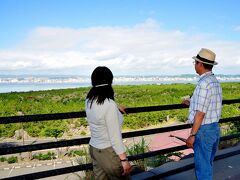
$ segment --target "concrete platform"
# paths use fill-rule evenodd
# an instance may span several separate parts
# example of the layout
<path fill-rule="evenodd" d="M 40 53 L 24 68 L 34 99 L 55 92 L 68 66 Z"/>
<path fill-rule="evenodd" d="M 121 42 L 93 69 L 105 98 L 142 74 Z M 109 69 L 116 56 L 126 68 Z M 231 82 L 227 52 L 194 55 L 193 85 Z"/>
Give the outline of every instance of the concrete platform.
<path fill-rule="evenodd" d="M 173 162 L 167 163 L 159 167 L 153 169 L 146 172 L 140 173 L 133 176 L 132 175 L 132 180 L 156 179 L 169 180 L 183 180 L 181 179 L 195 180 L 194 166 L 194 162 L 193 158 L 187 158 L 189 159 L 184 159 L 177 162 Z M 240 180 L 240 145 L 237 146 L 218 151 L 214 162 L 214 180 Z"/>

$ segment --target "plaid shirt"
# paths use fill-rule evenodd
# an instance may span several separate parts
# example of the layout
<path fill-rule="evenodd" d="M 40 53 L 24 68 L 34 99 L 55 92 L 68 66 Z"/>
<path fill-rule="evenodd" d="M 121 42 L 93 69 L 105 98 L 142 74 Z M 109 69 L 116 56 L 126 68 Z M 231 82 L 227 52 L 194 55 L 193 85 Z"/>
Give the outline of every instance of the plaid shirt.
<path fill-rule="evenodd" d="M 197 111 L 204 112 L 205 114 L 202 124 L 202 125 L 211 123 L 218 122 L 221 116 L 222 104 L 222 90 L 219 82 L 216 78 L 212 72 L 206 72 L 200 76 L 200 78 L 193 94 L 190 101 L 189 115 L 188 120 L 189 118 L 190 123 L 193 123 Z"/>

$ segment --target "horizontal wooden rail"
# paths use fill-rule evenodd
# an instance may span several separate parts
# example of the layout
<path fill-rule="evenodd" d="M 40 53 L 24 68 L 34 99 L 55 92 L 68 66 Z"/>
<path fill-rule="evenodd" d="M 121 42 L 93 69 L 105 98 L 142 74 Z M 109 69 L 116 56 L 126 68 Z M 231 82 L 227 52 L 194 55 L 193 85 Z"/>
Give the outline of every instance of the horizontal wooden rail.
<path fill-rule="evenodd" d="M 0 117 L 0 124 L 20 123 L 21 122 L 33 122 L 44 121 L 57 120 L 68 119 L 75 118 L 86 117 L 86 115 L 85 111 L 80 111 L 82 112 L 76 112 L 62 113 L 44 114 L 32 115 L 14 116 L 4 117 Z"/>
<path fill-rule="evenodd" d="M 67 140 L 62 140 L 55 142 L 51 142 L 35 144 L 13 147 L 9 148 L 9 147 L 0 148 L 0 155 L 3 155 L 16 153 L 32 151 L 47 149 L 72 146 L 84 144 L 88 144 L 90 137 L 82 138 Z M 4 124 L 24 122 L 30 122 L 52 120 L 58 120 L 75 118 L 86 117 L 84 110 L 80 112 L 60 113 L 50 114 L 30 115 L 20 116 L 4 117 L 0 117 L 0 124 Z M 92 170 L 92 164 L 88 163 L 90 164 L 86 164 L 68 167 L 51 170 L 34 173 L 21 175 L 13 177 L 9 177 L 6 179 L 35 179 L 42 178 L 80 171 L 85 170 Z M 136 131 L 129 132 L 123 133 L 123 138 L 127 138 L 147 135 L 166 132 L 190 128 L 190 124 L 183 124 L 174 126 Z M 167 105 L 155 106 L 144 107 L 128 108 L 126 109 L 127 113 L 136 113 L 158 111 L 167 110 L 180 109 L 187 108 L 187 106 L 180 104 L 175 104 L 171 105 Z M 131 161 L 150 157 L 155 156 L 160 154 L 164 154 L 177 151 L 186 149 L 187 148 L 184 144 L 183 146 L 179 146 L 146 153 L 132 156 L 129 156 L 129 160 Z M 220 122 L 221 123 L 236 121 L 240 121 L 240 116 L 236 116 L 238 117 L 233 117 L 221 119 Z M 233 135 L 221 137 L 221 141 L 223 141 L 235 138 L 239 138 L 240 134 L 235 134 Z M 222 104 L 229 104 L 240 103 L 240 99 L 236 99 L 232 100 L 224 100 Z"/>
<path fill-rule="evenodd" d="M 20 175 L 12 177 L 3 178 L 2 180 L 31 180 L 35 179 L 46 178 L 48 177 L 60 175 L 70 173 L 86 170 L 92 170 L 92 165 L 93 164 L 89 163 L 87 164 L 72 166 L 61 168 L 51 170 L 36 172 L 37 173 L 32 173 L 28 174 Z"/>
<path fill-rule="evenodd" d="M 128 108 L 126 109 L 127 113 L 138 113 L 145 112 L 160 111 L 167 110 L 180 109 L 187 108 L 189 107 L 183 104 L 172 104 L 170 105 L 153 106 L 144 107 Z M 223 100 L 222 103 L 223 105 L 227 105 L 231 104 L 240 103 L 240 99 L 235 99 L 231 100 Z"/>
<path fill-rule="evenodd" d="M 12 148 L 6 147 L 0 148 L 0 155 L 12 154 L 16 153 L 32 151 L 48 149 L 55 148 L 72 146 L 77 145 L 88 144 L 90 138 L 88 137 L 84 138 L 80 138 L 68 140 L 60 140 L 56 142 L 50 142 L 34 144 L 21 146 L 11 147 Z M 122 133 L 123 138 L 128 138 L 140 136 L 148 135 L 173 131 L 190 128 L 190 124 L 183 124 L 179 125 L 165 127 L 136 131 L 126 132 Z M 235 116 L 237 117 L 225 118 L 220 120 L 220 123 L 231 122 L 240 120 L 240 116 Z"/>
<path fill-rule="evenodd" d="M 77 118 L 86 117 L 86 115 L 85 111 L 81 111 L 79 112 L 60 113 L 46 114 L 30 115 L 16 116 L 0 117 L 0 124 L 18 123 L 21 122 L 31 122 L 51 120 L 59 120 L 66 119 Z M 171 105 L 166 105 L 154 106 L 142 107 L 126 108 L 126 112 L 129 113 L 135 113 L 148 112 L 159 111 L 168 110 L 179 109 L 188 108 L 188 106 L 181 104 L 173 104 Z M 223 104 L 231 104 L 240 103 L 240 99 L 235 99 L 231 100 L 223 100 Z"/>
<path fill-rule="evenodd" d="M 60 168 L 52 170 L 44 171 L 28 174 L 21 175 L 12 177 L 4 178 L 5 179 L 13 180 L 26 179 L 36 179 L 43 178 L 60 175 L 70 173 L 72 173 L 85 170 L 92 170 L 92 164 L 90 163 L 86 164 L 85 164 Z M 131 161 L 147 158 L 152 157 L 157 155 L 161 155 L 186 149 L 189 148 L 185 145 L 181 145 L 183 146 L 178 146 L 159 150 L 145 153 L 131 156 L 128 156 L 128 159 Z M 222 159 L 228 157 L 239 154 L 240 152 L 240 150 L 236 150 L 236 151 L 225 154 L 224 155 L 216 156 L 215 159 L 216 160 Z M 228 140 L 233 138 L 240 137 L 240 134 L 237 134 L 233 135 L 221 137 L 221 141 Z M 188 168 L 190 167 L 186 167 L 182 169 L 180 170 L 182 171 L 190 169 Z M 168 174 L 161 174 L 161 177 L 164 177 Z M 176 172 L 174 171 L 175 173 L 179 171 L 177 169 Z"/>

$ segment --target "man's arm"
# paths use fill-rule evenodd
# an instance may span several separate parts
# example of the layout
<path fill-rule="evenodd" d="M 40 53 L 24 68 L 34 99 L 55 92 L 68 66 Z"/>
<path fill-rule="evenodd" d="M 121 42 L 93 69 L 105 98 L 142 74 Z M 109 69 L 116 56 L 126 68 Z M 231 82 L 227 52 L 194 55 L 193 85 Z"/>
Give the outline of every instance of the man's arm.
<path fill-rule="evenodd" d="M 194 116 L 194 121 L 191 131 L 190 135 L 187 140 L 186 143 L 189 148 L 193 148 L 193 145 L 195 141 L 195 135 L 197 134 L 198 130 L 200 127 L 204 118 L 205 114 L 205 113 L 198 111 L 197 110 L 195 117 Z"/>

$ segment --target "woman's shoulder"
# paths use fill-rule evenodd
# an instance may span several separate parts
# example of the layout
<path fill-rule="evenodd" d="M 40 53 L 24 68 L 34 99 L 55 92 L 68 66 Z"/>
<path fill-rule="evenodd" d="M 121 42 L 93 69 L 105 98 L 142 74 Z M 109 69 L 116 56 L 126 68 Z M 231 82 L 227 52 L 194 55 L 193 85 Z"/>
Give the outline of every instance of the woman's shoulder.
<path fill-rule="evenodd" d="M 105 99 L 104 104 L 104 105 L 107 109 L 116 108 L 117 108 L 117 105 L 115 101 L 111 99 Z"/>
<path fill-rule="evenodd" d="M 94 106 L 95 106 L 95 105 L 100 107 L 105 108 L 117 107 L 117 105 L 114 100 L 110 99 L 105 99 L 103 103 L 99 104 L 97 104 L 96 100 L 90 101 L 92 100 L 86 99 L 85 102 L 85 107 L 89 107 L 90 105 L 90 104 Z"/>
<path fill-rule="evenodd" d="M 110 99 L 105 99 L 104 104 L 111 106 L 116 106 L 116 104 L 114 100 Z"/>

